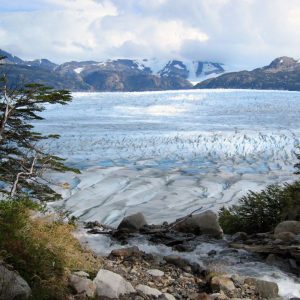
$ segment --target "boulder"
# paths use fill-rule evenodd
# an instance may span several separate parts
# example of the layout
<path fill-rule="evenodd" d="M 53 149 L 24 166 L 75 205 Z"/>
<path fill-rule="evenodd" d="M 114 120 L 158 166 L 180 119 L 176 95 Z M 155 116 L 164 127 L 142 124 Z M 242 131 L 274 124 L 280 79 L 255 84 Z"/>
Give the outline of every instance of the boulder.
<path fill-rule="evenodd" d="M 209 210 L 202 213 L 193 215 L 189 217 L 181 222 L 180 222 L 173 228 L 179 232 L 192 233 L 197 235 L 206 234 L 216 238 L 222 238 L 223 234 L 222 228 L 220 227 L 217 214 L 212 211 Z"/>
<path fill-rule="evenodd" d="M 134 247 L 130 247 L 117 249 L 112 250 L 110 255 L 115 257 L 119 257 L 126 258 L 134 256 L 137 257 L 142 255 L 142 253 L 137 246 L 132 246 Z"/>
<path fill-rule="evenodd" d="M 158 297 L 163 294 L 158 290 L 145 285 L 139 284 L 140 285 L 136 286 L 136 291 L 140 292 L 145 295 L 150 296 Z"/>
<path fill-rule="evenodd" d="M 189 266 L 189 262 L 185 259 L 181 258 L 180 256 L 174 255 L 167 255 L 169 256 L 165 256 L 164 259 L 167 263 L 174 265 L 182 269 L 187 268 L 185 267 Z"/>
<path fill-rule="evenodd" d="M 102 297 L 113 298 L 118 298 L 122 295 L 131 294 L 131 293 L 135 293 L 135 290 L 132 285 L 121 276 L 120 275 L 110 271 L 109 270 L 101 269 L 93 281 L 96 287 L 96 296 Z"/>
<path fill-rule="evenodd" d="M 232 292 L 236 289 L 234 284 L 232 280 L 230 278 L 223 276 L 214 276 L 211 280 L 211 287 L 213 292 L 218 292 L 222 291 L 226 293 L 231 292 Z"/>
<path fill-rule="evenodd" d="M 300 221 L 284 221 L 280 223 L 276 226 L 276 227 L 274 231 L 275 236 L 276 235 L 283 232 L 288 232 L 292 233 L 296 235 L 300 234 Z"/>
<path fill-rule="evenodd" d="M 275 238 L 280 240 L 284 242 L 290 242 L 294 240 L 296 236 L 294 233 L 290 232 L 281 232 L 274 234 L 274 236 Z"/>
<path fill-rule="evenodd" d="M 299 234 L 295 236 L 294 241 L 299 244 L 300 244 L 300 234 Z"/>
<path fill-rule="evenodd" d="M 135 213 L 137 214 L 130 215 L 124 218 L 119 225 L 117 229 L 120 231 L 124 231 L 132 233 L 137 232 L 147 224 L 146 220 L 143 214 L 141 213 Z"/>
<path fill-rule="evenodd" d="M 176 300 L 176 298 L 172 295 L 168 293 L 164 293 L 158 297 L 158 300 Z"/>
<path fill-rule="evenodd" d="M 248 237 L 247 233 L 243 232 L 238 232 L 232 235 L 232 240 L 233 242 L 240 241 L 244 241 L 248 239 Z"/>
<path fill-rule="evenodd" d="M 31 294 L 31 290 L 28 284 L 17 272 L 7 269 L 4 265 L 0 265 L 0 300 L 26 299 L 28 299 L 29 298 Z"/>
<path fill-rule="evenodd" d="M 79 294 L 90 298 L 94 298 L 95 296 L 96 287 L 93 281 L 87 278 L 82 277 L 77 275 L 71 274 L 69 278 L 69 283 L 72 288 Z"/>
<path fill-rule="evenodd" d="M 274 254 L 269 254 L 266 259 L 266 263 L 270 265 L 276 266 L 278 268 L 284 271 L 289 273 L 293 273 L 294 269 L 296 270 L 297 268 L 296 262 L 294 260 L 287 258 Z"/>
<path fill-rule="evenodd" d="M 212 296 L 211 298 L 207 293 L 201 293 L 197 295 L 195 299 L 196 300 L 213 300 Z"/>
<path fill-rule="evenodd" d="M 254 278 L 246 278 L 244 282 L 249 285 L 252 286 L 254 286 L 256 290 L 260 297 L 267 299 L 279 298 L 278 297 L 280 296 L 278 294 L 279 290 L 278 286 L 276 283 L 267 281 L 261 280 Z"/>

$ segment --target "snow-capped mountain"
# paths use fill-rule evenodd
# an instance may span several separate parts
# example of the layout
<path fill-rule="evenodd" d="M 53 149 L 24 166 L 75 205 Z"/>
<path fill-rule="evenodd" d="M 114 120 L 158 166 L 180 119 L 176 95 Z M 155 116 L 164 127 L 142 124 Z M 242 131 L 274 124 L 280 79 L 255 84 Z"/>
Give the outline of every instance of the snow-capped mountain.
<path fill-rule="evenodd" d="M 10 66 L 10 73 L 14 83 L 19 82 L 22 76 L 22 81 L 42 83 L 57 88 L 62 88 L 74 91 L 142 91 L 165 90 L 187 89 L 191 88 L 194 84 L 205 79 L 217 76 L 225 71 L 222 64 L 214 62 L 181 60 L 175 59 L 170 60 L 152 59 L 119 59 L 99 61 L 74 61 L 68 62 L 58 65 L 46 59 L 39 59 L 30 61 L 26 61 L 14 56 L 7 52 L 0 50 L 0 56 L 6 56 L 4 62 Z"/>
<path fill-rule="evenodd" d="M 143 60 L 143 64 L 149 68 L 155 73 L 161 76 L 170 77 L 178 76 L 188 80 L 192 83 L 197 83 L 202 80 L 216 76 L 225 72 L 224 65 L 220 63 L 203 61 L 179 60 L 164 60 L 164 61 L 156 59 Z"/>
<path fill-rule="evenodd" d="M 198 82 L 221 74 L 225 72 L 224 65 L 220 63 L 201 61 L 175 60 L 144 59 L 139 60 L 131 59 L 118 59 L 116 60 L 108 60 L 100 62 L 91 61 L 83 62 L 68 62 L 58 67 L 58 69 L 64 72 L 67 70 L 78 74 L 98 70 L 108 70 L 121 71 L 127 68 L 130 71 L 135 71 L 167 78 L 181 78 L 187 80 L 193 84 Z"/>

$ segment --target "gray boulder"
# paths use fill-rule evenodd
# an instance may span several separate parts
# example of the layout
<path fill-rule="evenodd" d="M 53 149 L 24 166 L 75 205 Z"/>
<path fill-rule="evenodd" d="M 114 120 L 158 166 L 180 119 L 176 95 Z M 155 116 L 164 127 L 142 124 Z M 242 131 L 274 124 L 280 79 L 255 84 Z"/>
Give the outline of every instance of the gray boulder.
<path fill-rule="evenodd" d="M 120 230 L 132 233 L 137 232 L 147 224 L 146 220 L 143 214 L 141 213 L 135 213 L 137 214 L 130 215 L 124 218 L 119 225 L 117 229 Z"/>
<path fill-rule="evenodd" d="M 281 232 L 274 234 L 274 236 L 275 238 L 280 240 L 284 242 L 289 242 L 294 241 L 294 240 L 296 236 L 294 233 L 290 232 Z"/>
<path fill-rule="evenodd" d="M 299 245 L 300 243 L 300 234 L 298 234 L 297 236 L 296 234 L 294 241 L 295 239 L 295 243 L 296 241 Z"/>
<path fill-rule="evenodd" d="M 222 238 L 223 234 L 222 228 L 220 227 L 217 214 L 212 211 L 209 210 L 202 213 L 194 215 L 191 216 L 181 222 L 177 222 L 179 223 L 173 228 L 179 232 L 192 233 L 197 235 L 206 234 L 216 238 Z"/>
<path fill-rule="evenodd" d="M 132 246 L 134 247 L 130 247 L 117 249 L 112 250 L 110 255 L 114 257 L 120 257 L 124 258 L 133 257 L 139 257 L 143 254 L 142 253 L 137 246 Z"/>
<path fill-rule="evenodd" d="M 288 232 L 292 233 L 296 235 L 300 234 L 300 221 L 284 221 L 280 223 L 275 227 L 274 234 L 277 235 L 280 233 L 284 232 Z"/>
<path fill-rule="evenodd" d="M 120 275 L 110 271 L 109 270 L 101 269 L 93 281 L 96 287 L 96 296 L 103 297 L 112 298 L 110 299 L 118 298 L 123 295 L 134 293 L 135 293 L 135 290 L 132 285 L 121 276 Z"/>
<path fill-rule="evenodd" d="M 17 298 L 20 299 L 27 299 L 29 298 L 31 294 L 31 290 L 28 284 L 19 274 L 14 271 L 9 270 L 5 267 L 6 266 L 0 265 L 0 300 L 12 300 Z"/>
<path fill-rule="evenodd" d="M 267 281 L 261 280 L 254 278 L 246 278 L 244 282 L 249 285 L 252 286 L 254 286 L 260 297 L 267 299 L 279 298 L 279 294 L 278 296 L 279 290 L 278 286 L 276 283 Z"/>
<path fill-rule="evenodd" d="M 169 256 L 165 256 L 164 259 L 167 263 L 174 265 L 182 269 L 183 269 L 190 265 L 188 261 L 188 260 L 185 259 L 180 257 L 181 256 L 173 255 L 167 255 Z"/>
<path fill-rule="evenodd" d="M 218 292 L 222 291 L 226 293 L 227 292 L 231 292 L 235 290 L 235 286 L 233 282 L 230 278 L 223 276 L 214 276 L 211 280 L 211 287 L 213 292 Z"/>
<path fill-rule="evenodd" d="M 150 296 L 158 297 L 163 294 L 158 290 L 145 285 L 139 284 L 140 285 L 136 286 L 136 290 L 141 293 L 145 295 Z"/>
<path fill-rule="evenodd" d="M 164 293 L 158 297 L 158 300 L 176 300 L 176 298 L 172 295 L 168 293 Z"/>
<path fill-rule="evenodd" d="M 71 274 L 69 278 L 69 283 L 72 288 L 79 294 L 90 298 L 94 298 L 95 296 L 96 287 L 92 280 L 77 275 Z"/>

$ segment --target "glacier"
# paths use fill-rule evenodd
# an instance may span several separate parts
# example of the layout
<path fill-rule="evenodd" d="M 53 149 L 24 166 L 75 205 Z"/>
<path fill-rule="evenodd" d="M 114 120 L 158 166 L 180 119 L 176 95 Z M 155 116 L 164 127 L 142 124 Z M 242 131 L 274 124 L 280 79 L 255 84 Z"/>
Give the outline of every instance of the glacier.
<path fill-rule="evenodd" d="M 150 223 L 160 223 L 181 217 L 200 207 L 216 210 L 225 205 L 233 204 L 250 190 L 259 191 L 269 184 L 291 182 L 299 178 L 294 173 L 295 153 L 300 142 L 300 92 L 240 90 L 187 90 L 181 91 L 123 93 L 73 93 L 74 101 L 67 106 L 51 105 L 41 114 L 45 119 L 34 124 L 36 129 L 46 134 L 57 133 L 61 134 L 61 139 L 44 145 L 45 148 L 65 158 L 67 163 L 80 169 L 82 174 L 47 174 L 53 187 L 63 195 L 63 200 L 49 204 L 52 208 L 66 210 L 83 221 L 97 221 L 116 226 L 124 216 L 140 211 L 144 213 Z M 277 282 L 282 296 L 286 299 L 293 297 L 300 297 L 300 284 L 297 280 L 243 252 L 233 256 L 225 255 L 217 259 L 229 271 L 261 278 Z M 76 236 L 99 254 L 109 253 L 113 243 L 107 237 L 87 234 L 80 228 Z M 213 243 L 205 243 L 198 246 L 194 252 L 185 254 L 187 258 L 203 263 L 207 258 L 207 251 L 224 246 Z M 143 241 L 132 240 L 131 244 L 137 244 L 143 251 L 169 254 L 171 250 L 164 246 L 155 246 Z"/>
<path fill-rule="evenodd" d="M 68 106 L 48 106 L 43 114 L 44 120 L 35 124 L 36 129 L 44 133 L 60 133 L 61 139 L 44 146 L 67 159 L 67 163 L 82 170 L 80 175 L 68 174 L 51 176 L 54 184 L 64 196 L 64 200 L 54 204 L 69 210 L 76 216 L 85 221 L 97 219 L 110 225 L 116 225 L 124 215 L 142 210 L 151 222 L 169 221 L 188 213 L 196 207 L 210 208 L 216 210 L 222 206 L 234 203 L 249 190 L 259 191 L 269 184 L 290 182 L 298 178 L 294 175 L 295 153 L 300 140 L 300 96 L 299 92 L 235 90 L 189 90 L 184 91 L 121 93 L 74 93 L 74 101 Z"/>

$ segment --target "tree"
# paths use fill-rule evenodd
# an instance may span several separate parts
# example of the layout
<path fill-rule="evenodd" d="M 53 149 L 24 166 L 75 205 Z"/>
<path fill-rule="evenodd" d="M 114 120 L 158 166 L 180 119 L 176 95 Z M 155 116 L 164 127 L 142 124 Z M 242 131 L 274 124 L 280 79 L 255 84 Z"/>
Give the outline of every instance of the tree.
<path fill-rule="evenodd" d="M 300 162 L 297 163 L 296 163 L 294 167 L 297 169 L 295 173 L 298 174 L 300 174 Z M 296 153 L 296 158 L 300 161 L 300 153 L 298 153 L 300 152 Z M 298 145 L 298 150 L 300 148 Z"/>
<path fill-rule="evenodd" d="M 53 170 L 61 172 L 70 171 L 79 172 L 78 170 L 67 167 L 64 163 L 64 159 L 50 153 L 43 148 L 42 142 L 46 140 L 59 138 L 59 135 L 43 135 L 39 132 L 35 132 L 31 121 L 44 119 L 38 113 L 44 110 L 44 104 L 59 104 L 64 105 L 70 102 L 72 99 L 70 92 L 65 90 L 57 90 L 38 84 L 33 84 L 23 85 L 19 88 L 13 88 L 9 87 L 9 78 L 5 75 L 1 75 L 0 80 L 0 192 L 4 193 L 10 198 L 19 198 L 25 195 L 42 201 L 59 199 L 60 195 L 55 192 L 49 185 L 43 174 L 48 170 Z"/>

